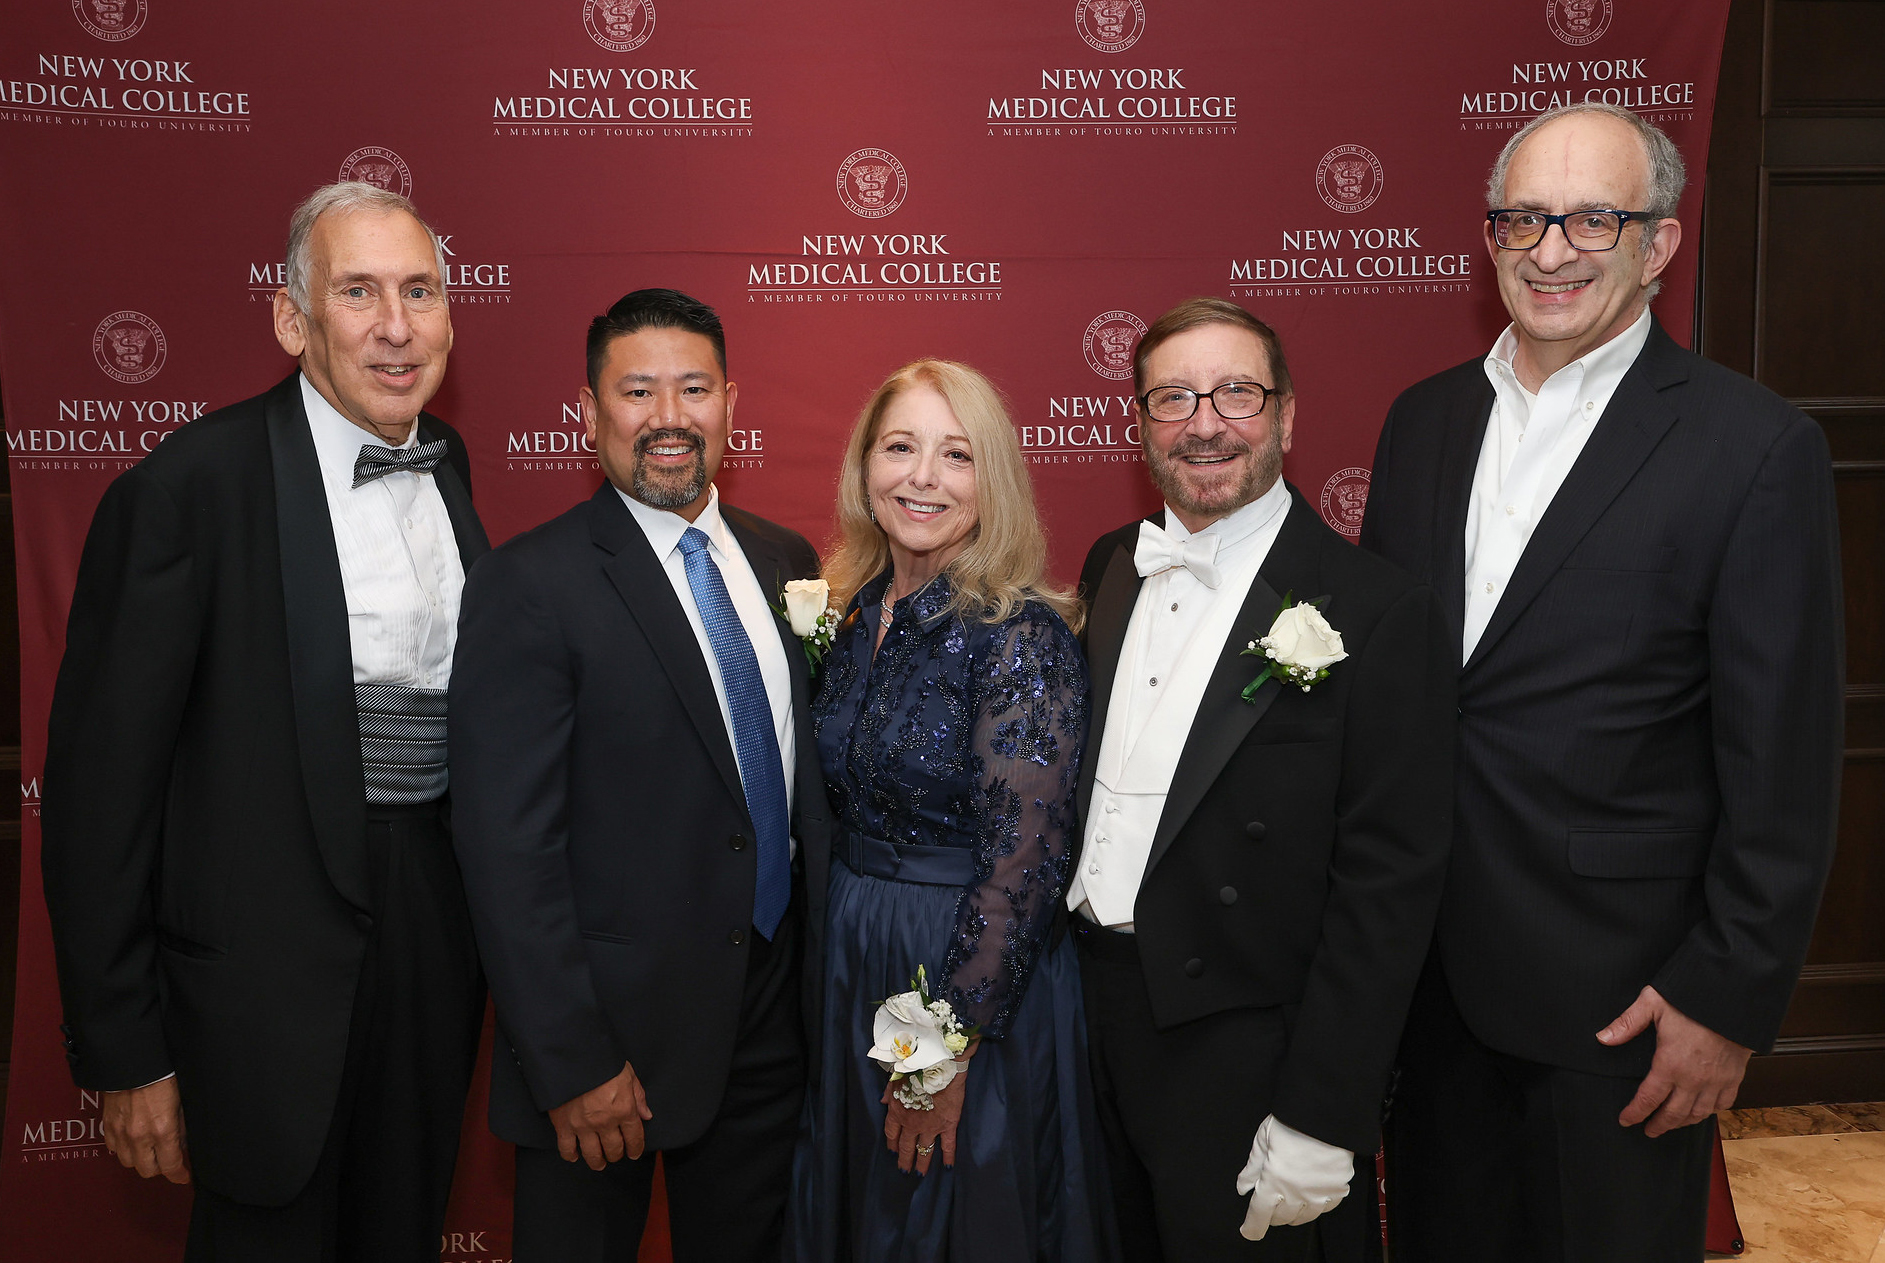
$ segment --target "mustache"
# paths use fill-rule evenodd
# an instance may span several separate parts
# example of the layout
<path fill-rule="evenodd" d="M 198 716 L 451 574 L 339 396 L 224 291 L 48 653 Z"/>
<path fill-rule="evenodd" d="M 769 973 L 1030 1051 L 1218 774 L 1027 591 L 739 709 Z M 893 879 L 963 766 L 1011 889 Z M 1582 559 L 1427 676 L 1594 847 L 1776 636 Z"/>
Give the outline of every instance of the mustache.
<path fill-rule="evenodd" d="M 1249 444 L 1221 434 L 1212 439 L 1206 440 L 1193 437 L 1181 439 L 1174 444 L 1167 454 L 1169 459 L 1180 459 L 1193 456 L 1227 456 L 1243 454 L 1251 451 Z"/>
<path fill-rule="evenodd" d="M 637 454 L 643 454 L 651 447 L 658 444 L 663 445 L 686 444 L 695 454 L 704 451 L 704 439 L 696 432 L 688 430 L 667 429 L 647 432 L 637 439 L 634 449 Z"/>

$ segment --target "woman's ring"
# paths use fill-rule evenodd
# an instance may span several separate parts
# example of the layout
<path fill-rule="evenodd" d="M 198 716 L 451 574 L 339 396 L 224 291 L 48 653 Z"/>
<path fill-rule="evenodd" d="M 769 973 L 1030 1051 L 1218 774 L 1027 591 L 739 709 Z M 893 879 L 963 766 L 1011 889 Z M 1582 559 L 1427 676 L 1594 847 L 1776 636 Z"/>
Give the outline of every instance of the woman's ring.
<path fill-rule="evenodd" d="M 928 1155 L 935 1149 L 935 1141 L 928 1144 L 918 1144 L 915 1151 L 919 1154 Z"/>

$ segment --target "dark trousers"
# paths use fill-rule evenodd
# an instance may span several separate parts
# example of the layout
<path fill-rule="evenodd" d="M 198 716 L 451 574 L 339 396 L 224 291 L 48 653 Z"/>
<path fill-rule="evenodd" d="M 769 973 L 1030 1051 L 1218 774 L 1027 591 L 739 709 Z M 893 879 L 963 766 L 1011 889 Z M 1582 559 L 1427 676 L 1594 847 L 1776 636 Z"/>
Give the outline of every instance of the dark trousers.
<path fill-rule="evenodd" d="M 1545 1263 L 1692 1263 L 1703 1255 L 1714 1128 L 1713 1120 L 1649 1139 L 1642 1125 L 1624 1129 L 1616 1120 L 1640 1084 L 1637 1078 L 1611 1078 L 1530 1062 L 1495 1051 L 1481 1043 L 1463 1022 L 1436 962 L 1428 962 L 1403 1039 L 1400 1075 L 1387 1128 L 1390 1241 L 1395 1263 L 1501 1263 L 1520 1258 Z"/>
<path fill-rule="evenodd" d="M 716 1117 L 699 1141 L 661 1153 L 675 1263 L 776 1263 L 807 1072 L 800 1008 L 800 911 L 795 904 L 770 943 L 755 932 L 751 938 L 740 1022 L 726 1089 Z M 598 1173 L 581 1160 L 565 1161 L 557 1150 L 519 1146 L 516 1156 L 514 1263 L 634 1263 L 650 1210 L 655 1153 L 611 1163 Z M 684 1021 L 683 1014 L 655 1019 Z"/>
<path fill-rule="evenodd" d="M 1276 1076 L 1289 1043 L 1288 1014 L 1280 1008 L 1230 1010 L 1160 1032 L 1155 1026 L 1135 938 L 1073 919 L 1079 947 L 1095 1088 L 1121 1236 L 1122 1257 L 1141 1263 L 1209 1263 L 1220 1260 L 1302 1263 L 1366 1258 L 1367 1222 L 1372 1219 L 1373 1179 L 1364 1173 L 1340 1206 L 1307 1226 L 1271 1228 L 1260 1243 L 1239 1235 L 1249 1199 L 1234 1188 L 1260 1124 L 1271 1111 Z"/>
<path fill-rule="evenodd" d="M 190 1263 L 435 1263 L 484 1008 L 484 990 L 461 879 L 439 802 L 410 808 L 368 807 L 367 844 L 373 887 L 373 922 L 357 986 L 338 1103 L 320 1159 L 308 1185 L 286 1206 L 260 1208 L 197 1187 L 184 1257 Z"/>

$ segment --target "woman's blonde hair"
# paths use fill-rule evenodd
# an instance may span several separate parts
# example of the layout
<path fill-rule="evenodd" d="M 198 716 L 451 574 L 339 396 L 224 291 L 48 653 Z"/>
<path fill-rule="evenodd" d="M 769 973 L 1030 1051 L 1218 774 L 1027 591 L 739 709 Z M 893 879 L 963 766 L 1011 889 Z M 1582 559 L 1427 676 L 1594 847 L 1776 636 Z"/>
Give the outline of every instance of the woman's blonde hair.
<path fill-rule="evenodd" d="M 1053 608 L 1077 632 L 1085 610 L 1070 591 L 1052 587 L 1045 578 L 1047 543 L 1037 514 L 1032 487 L 1009 414 L 996 387 L 978 371 L 958 362 L 923 358 L 899 368 L 875 392 L 862 411 L 847 444 L 838 482 L 835 549 L 823 569 L 837 607 L 845 609 L 858 590 L 884 571 L 891 561 L 887 537 L 871 515 L 866 470 L 886 413 L 894 400 L 910 389 L 931 388 L 945 400 L 970 441 L 977 489 L 978 520 L 966 548 L 944 568 L 954 592 L 951 608 L 967 619 L 1001 623 L 1032 598 Z"/>

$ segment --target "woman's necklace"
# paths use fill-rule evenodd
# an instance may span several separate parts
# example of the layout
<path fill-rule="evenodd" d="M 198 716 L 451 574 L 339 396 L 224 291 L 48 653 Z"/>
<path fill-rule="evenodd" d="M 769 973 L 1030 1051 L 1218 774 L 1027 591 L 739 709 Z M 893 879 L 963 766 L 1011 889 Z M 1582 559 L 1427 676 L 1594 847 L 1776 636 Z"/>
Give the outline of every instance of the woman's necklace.
<path fill-rule="evenodd" d="M 880 610 L 880 629 L 885 632 L 892 626 L 894 615 L 894 607 L 898 598 L 895 594 L 895 583 L 894 579 L 886 585 L 881 601 Z"/>

